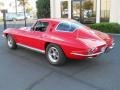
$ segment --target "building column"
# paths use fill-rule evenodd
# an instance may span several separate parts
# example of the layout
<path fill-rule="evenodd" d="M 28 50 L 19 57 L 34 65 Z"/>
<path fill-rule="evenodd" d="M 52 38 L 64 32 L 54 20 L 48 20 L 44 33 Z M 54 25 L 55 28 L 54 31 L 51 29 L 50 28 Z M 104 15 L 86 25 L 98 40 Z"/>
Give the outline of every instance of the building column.
<path fill-rule="evenodd" d="M 61 2 L 57 0 L 50 0 L 50 6 L 51 18 L 60 18 L 61 16 L 61 8 L 60 4 Z"/>
<path fill-rule="evenodd" d="M 50 0 L 50 17 L 53 18 L 54 16 L 54 1 L 56 0 Z"/>
<path fill-rule="evenodd" d="M 119 23 L 120 23 L 120 13 L 119 6 L 120 0 L 111 0 L 111 4 L 110 13 L 110 22 Z"/>
<path fill-rule="evenodd" d="M 55 11 L 55 18 L 61 18 L 61 1 L 57 0 L 53 0 L 53 1 L 57 1 L 55 3 L 54 11 L 55 9 L 54 13 Z"/>
<path fill-rule="evenodd" d="M 72 19 L 71 18 L 71 0 L 68 0 L 68 18 Z"/>
<path fill-rule="evenodd" d="M 100 7 L 101 3 L 101 0 L 97 0 L 97 4 L 96 9 L 97 7 L 96 14 L 96 23 L 100 23 L 100 14 L 101 10 L 100 12 L 101 5 Z"/>

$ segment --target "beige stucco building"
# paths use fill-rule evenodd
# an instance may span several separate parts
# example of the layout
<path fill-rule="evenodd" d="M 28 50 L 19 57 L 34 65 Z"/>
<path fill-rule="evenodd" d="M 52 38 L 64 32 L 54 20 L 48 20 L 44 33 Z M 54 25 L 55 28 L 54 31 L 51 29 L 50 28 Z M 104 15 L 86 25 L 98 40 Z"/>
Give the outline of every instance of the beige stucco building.
<path fill-rule="evenodd" d="M 120 4 L 120 0 L 50 0 L 51 12 L 51 18 L 70 18 L 75 19 L 83 23 L 92 23 L 109 22 L 115 22 L 120 23 L 120 10 L 119 6 Z"/>

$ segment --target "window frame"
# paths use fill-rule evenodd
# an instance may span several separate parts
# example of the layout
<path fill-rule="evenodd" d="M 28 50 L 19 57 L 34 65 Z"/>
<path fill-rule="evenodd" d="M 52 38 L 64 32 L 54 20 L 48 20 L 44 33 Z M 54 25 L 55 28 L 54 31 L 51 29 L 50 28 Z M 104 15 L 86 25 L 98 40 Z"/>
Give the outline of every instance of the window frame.
<path fill-rule="evenodd" d="M 33 27 L 33 31 L 40 32 L 42 32 L 42 31 L 37 31 L 35 30 L 35 26 L 36 26 L 38 22 L 41 23 L 45 23 L 43 22 L 47 23 L 48 23 L 48 24 L 45 31 L 43 31 L 44 32 L 46 32 L 49 25 L 49 22 L 48 21 L 36 21 L 36 22 Z"/>
<path fill-rule="evenodd" d="M 67 22 L 58 22 L 60 23 L 56 26 L 55 31 L 60 32 L 67 32 L 71 33 L 75 32 L 77 28 L 76 28 L 72 31 L 67 31 L 59 30 L 57 29 L 60 24 L 65 23 Z"/>

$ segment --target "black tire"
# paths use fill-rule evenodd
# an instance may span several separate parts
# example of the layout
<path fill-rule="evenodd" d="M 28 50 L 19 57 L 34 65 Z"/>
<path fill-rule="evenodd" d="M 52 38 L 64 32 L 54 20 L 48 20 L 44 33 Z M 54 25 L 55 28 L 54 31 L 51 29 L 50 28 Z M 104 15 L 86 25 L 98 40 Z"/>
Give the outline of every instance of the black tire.
<path fill-rule="evenodd" d="M 58 66 L 62 66 L 61 65 L 65 64 L 65 63 L 67 60 L 62 49 L 57 45 L 53 44 L 49 44 L 46 49 L 46 56 L 50 64 Z M 57 50 L 54 52 L 52 53 L 51 49 L 52 50 L 53 49 Z M 56 55 L 58 56 L 54 56 L 53 53 L 55 53 L 56 51 Z M 50 55 L 50 53 L 51 53 L 51 54 Z"/>
<path fill-rule="evenodd" d="M 11 35 L 7 35 L 7 44 L 10 49 L 16 49 L 17 47 L 15 40 L 13 39 Z"/>

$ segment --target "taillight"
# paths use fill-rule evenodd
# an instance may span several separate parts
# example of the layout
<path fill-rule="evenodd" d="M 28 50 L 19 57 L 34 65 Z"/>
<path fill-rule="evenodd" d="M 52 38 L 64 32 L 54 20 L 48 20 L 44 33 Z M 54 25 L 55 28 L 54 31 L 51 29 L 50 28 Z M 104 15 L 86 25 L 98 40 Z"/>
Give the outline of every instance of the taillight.
<path fill-rule="evenodd" d="M 88 50 L 88 54 L 92 54 L 97 51 L 98 48 L 91 48 Z"/>

